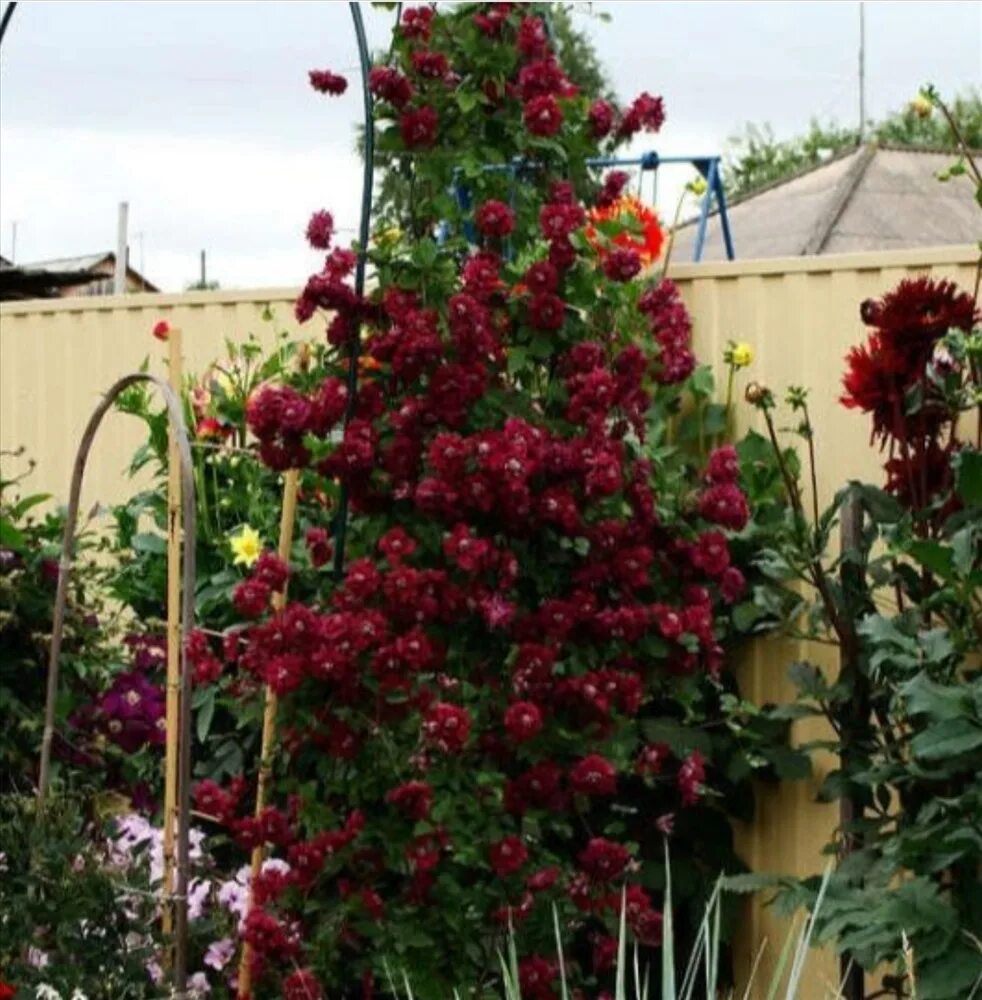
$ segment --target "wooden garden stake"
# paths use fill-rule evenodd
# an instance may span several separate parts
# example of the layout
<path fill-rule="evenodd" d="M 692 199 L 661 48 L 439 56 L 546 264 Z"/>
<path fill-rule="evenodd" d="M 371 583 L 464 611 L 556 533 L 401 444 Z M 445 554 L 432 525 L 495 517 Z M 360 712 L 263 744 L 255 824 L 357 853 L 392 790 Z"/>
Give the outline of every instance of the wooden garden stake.
<path fill-rule="evenodd" d="M 174 927 L 174 873 L 178 786 L 178 753 L 179 745 L 181 642 L 181 509 L 182 505 L 180 455 L 174 426 L 170 423 L 168 432 L 167 569 L 167 625 L 165 781 L 164 785 L 163 884 L 162 928 L 165 940 L 171 937 Z M 182 339 L 180 329 L 170 328 L 168 335 L 169 384 L 177 400 L 182 400 Z M 169 947 L 165 953 L 165 965 L 169 967 L 172 955 Z"/>
<path fill-rule="evenodd" d="M 272 757 L 275 745 L 277 720 L 278 699 L 276 694 L 268 684 L 265 689 L 265 701 L 255 808 L 255 816 L 259 816 L 265 808 L 272 768 Z M 278 548 L 278 556 L 285 562 L 289 562 L 294 529 L 299 475 L 298 469 L 291 469 L 285 473 Z M 251 995 L 251 947 L 244 942 L 240 960 L 237 991 L 240 997 Z M 261 842 L 252 850 L 246 914 L 252 909 L 253 885 L 260 873 L 264 856 L 264 846 Z M 274 594 L 272 601 L 274 610 L 281 610 L 286 600 L 286 584 L 283 590 Z"/>

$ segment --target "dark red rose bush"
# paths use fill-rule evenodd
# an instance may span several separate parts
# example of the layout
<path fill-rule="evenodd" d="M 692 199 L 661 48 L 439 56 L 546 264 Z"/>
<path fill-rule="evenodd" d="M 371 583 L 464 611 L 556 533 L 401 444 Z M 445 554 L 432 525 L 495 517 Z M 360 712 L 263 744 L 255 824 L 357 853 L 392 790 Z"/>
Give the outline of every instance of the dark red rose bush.
<path fill-rule="evenodd" d="M 587 991 L 608 989 L 622 890 L 632 937 L 644 950 L 660 946 L 663 837 L 673 829 L 680 891 L 698 904 L 722 867 L 735 867 L 726 810 L 743 808 L 736 784 L 750 771 L 722 718 L 732 606 L 746 585 L 729 545 L 751 518 L 732 447 L 697 456 L 669 436 L 670 421 L 680 426 L 695 366 L 688 315 L 673 282 L 642 277 L 638 252 L 620 246 L 613 222 L 586 238 L 587 211 L 607 187 L 585 161 L 641 130 L 657 131 L 665 118 L 661 100 L 644 93 L 623 111 L 576 90 L 558 62 L 538 5 L 489 4 L 403 10 L 388 64 L 371 70 L 379 145 L 413 186 L 406 215 L 384 219 L 403 234 L 365 249 L 373 276 L 367 296 L 355 294 L 350 252 L 332 246 L 332 219 L 319 211 L 307 229 L 311 245 L 330 254 L 297 300 L 297 316 L 327 326 L 324 359 L 294 384 L 268 385 L 251 397 L 246 414 L 264 462 L 275 470 L 301 466 L 309 498 L 342 490 L 350 506 L 342 554 L 338 506 L 307 502 L 292 567 L 264 555 L 234 592 L 241 623 L 233 666 L 251 703 L 265 684 L 279 697 L 280 734 L 272 803 L 256 817 L 248 798 L 208 786 L 211 813 L 244 851 L 262 843 L 290 869 L 258 886 L 241 934 L 252 948 L 254 997 L 382 990 L 383 962 L 408 971 L 419 996 L 438 996 L 492 982 L 508 925 L 517 930 L 526 995 L 548 999 L 558 988 L 551 909 L 570 931 L 569 976 Z M 321 568 L 314 596 L 273 611 L 273 594 L 340 554 L 344 569 L 335 581 Z"/>

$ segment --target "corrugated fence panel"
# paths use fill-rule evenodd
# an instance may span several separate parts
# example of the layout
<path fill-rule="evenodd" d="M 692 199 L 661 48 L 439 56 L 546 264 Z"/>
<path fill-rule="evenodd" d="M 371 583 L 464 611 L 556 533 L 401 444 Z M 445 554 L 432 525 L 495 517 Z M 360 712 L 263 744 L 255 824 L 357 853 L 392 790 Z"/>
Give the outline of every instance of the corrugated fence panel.
<path fill-rule="evenodd" d="M 71 466 L 83 428 L 100 397 L 116 379 L 141 367 L 148 360 L 150 372 L 166 377 L 166 347 L 151 336 L 153 325 L 162 318 L 183 331 L 185 371 L 200 374 L 225 352 L 225 339 L 242 340 L 251 332 L 270 346 L 278 330 L 298 331 L 292 313 L 293 294 L 288 289 L 266 292 L 147 295 L 4 304 L 0 313 L 0 447 L 5 452 L 24 446 L 26 456 L 38 462 L 35 472 L 24 485 L 25 490 L 49 492 L 61 500 L 66 499 Z M 83 494 L 83 511 L 96 502 L 115 503 L 125 499 L 135 488 L 123 472 L 143 437 L 137 420 L 120 414 L 108 414 L 90 455 Z M 9 475 L 24 466 L 4 454 L 3 471 Z M 275 314 L 272 322 L 262 319 L 267 303 Z M 317 335 L 312 325 L 306 335 Z"/>
<path fill-rule="evenodd" d="M 752 368 L 741 374 L 737 398 L 751 379 L 768 386 L 780 400 L 790 384 L 808 387 L 811 416 L 817 432 L 820 501 L 825 504 L 849 478 L 880 482 L 882 457 L 870 446 L 867 420 L 838 403 L 844 355 L 865 337 L 859 317 L 860 301 L 887 293 L 902 277 L 922 274 L 953 279 L 963 288 L 973 287 L 976 256 L 972 246 L 941 249 L 677 266 L 673 272 L 693 316 L 697 357 L 714 363 L 724 393 L 722 354 L 729 340 L 748 342 L 756 352 Z M 116 378 L 137 369 L 149 357 L 151 371 L 164 375 L 165 348 L 151 337 L 152 326 L 161 318 L 182 329 L 185 340 L 185 371 L 199 374 L 224 353 L 224 339 L 242 340 L 251 332 L 269 345 L 279 329 L 300 334 L 292 313 L 293 292 L 287 288 L 258 291 L 148 295 L 3 304 L 0 308 L 0 448 L 5 453 L 23 445 L 38 467 L 25 488 L 65 498 L 71 464 L 83 427 L 100 396 Z M 760 788 L 755 823 L 736 827 L 737 844 L 754 870 L 813 875 L 825 866 L 821 851 L 836 823 L 836 808 L 814 802 L 821 777 L 836 765 L 831 757 L 818 760 L 813 780 Z M 788 699 L 793 694 L 785 675 L 789 663 L 806 658 L 834 672 L 834 648 L 764 639 L 751 646 L 739 667 L 745 691 L 758 703 Z M 120 502 L 135 489 L 122 473 L 142 438 L 135 420 L 109 415 L 91 455 L 83 509 L 95 501 Z M 785 940 L 786 925 L 757 902 L 748 905 L 736 951 L 741 976 L 746 976 L 759 942 L 768 939 L 757 981 L 765 982 Z M 836 965 L 829 954 L 815 954 L 808 964 L 802 1000 L 824 1000 L 836 980 Z M 763 429 L 756 414 L 746 406 L 738 408 L 737 430 Z M 795 739 L 812 739 L 823 731 L 813 722 L 796 726 Z M 4 453 L 2 470 L 9 475 L 22 467 Z M 312 323 L 302 335 L 321 336 L 320 328 Z M 267 305 L 274 311 L 274 322 L 262 319 Z M 780 426 L 794 423 L 786 411 Z"/>
<path fill-rule="evenodd" d="M 724 369 L 721 356 L 729 340 L 745 341 L 755 349 L 753 366 L 742 374 L 739 395 L 751 380 L 769 387 L 780 402 L 790 384 L 808 387 L 810 416 L 815 427 L 820 503 L 825 504 L 850 478 L 882 483 L 881 454 L 870 444 L 868 419 L 839 404 L 844 358 L 850 347 L 863 341 L 866 331 L 859 317 L 859 304 L 866 298 L 882 296 L 902 278 L 924 274 L 952 279 L 964 289 L 973 288 L 977 253 L 971 247 L 820 258 L 680 266 L 674 272 L 692 314 L 697 357 L 715 363 L 722 396 Z M 736 841 L 747 863 L 756 871 L 804 874 L 819 874 L 827 860 L 821 852 L 837 824 L 838 807 L 814 801 L 822 777 L 837 766 L 834 756 L 818 757 L 812 780 L 758 788 L 756 819 L 751 825 L 736 824 Z M 794 693 L 785 671 L 795 660 L 809 660 L 834 674 L 837 650 L 827 646 L 775 640 L 756 641 L 739 666 L 743 689 L 756 703 L 787 701 Z M 757 901 L 749 905 L 736 942 L 737 969 L 744 981 L 760 942 L 768 940 L 755 982 L 767 983 L 787 933 L 787 923 Z M 838 979 L 835 958 L 827 952 L 813 954 L 806 967 L 802 1000 L 826 1000 Z M 792 734 L 797 742 L 827 736 L 820 722 L 797 723 Z M 738 408 L 737 428 L 764 431 L 763 423 L 750 407 Z M 784 407 L 777 426 L 791 426 L 796 422 Z"/>

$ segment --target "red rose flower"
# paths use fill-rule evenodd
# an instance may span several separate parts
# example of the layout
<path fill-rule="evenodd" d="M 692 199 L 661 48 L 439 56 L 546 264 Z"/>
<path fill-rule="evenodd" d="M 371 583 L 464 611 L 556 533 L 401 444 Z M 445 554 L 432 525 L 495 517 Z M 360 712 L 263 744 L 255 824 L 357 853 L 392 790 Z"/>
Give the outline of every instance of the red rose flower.
<path fill-rule="evenodd" d="M 323 1000 L 324 994 L 320 985 L 312 971 L 308 969 L 298 969 L 283 980 L 283 1000 Z"/>
<path fill-rule="evenodd" d="M 406 39 L 414 39 L 425 42 L 429 40 L 432 28 L 432 23 L 435 13 L 433 7 L 423 6 L 406 8 L 403 12 L 399 30 Z"/>
<path fill-rule="evenodd" d="M 397 108 L 403 108 L 413 96 L 413 87 L 409 80 L 396 70 L 390 67 L 377 66 L 372 68 L 369 75 L 369 89 L 373 95 L 391 104 Z"/>
<path fill-rule="evenodd" d="M 576 792 L 584 795 L 593 796 L 613 795 L 616 791 L 617 781 L 616 770 L 612 764 L 604 758 L 595 754 L 591 754 L 579 761 L 571 770 L 569 775 L 571 788 Z"/>
<path fill-rule="evenodd" d="M 614 109 L 610 103 L 601 99 L 593 101 L 588 114 L 588 118 L 591 134 L 594 139 L 598 139 L 608 135 L 613 126 L 614 118 Z"/>
<path fill-rule="evenodd" d="M 699 535 L 696 544 L 691 551 L 691 560 L 693 565 L 711 577 L 720 577 L 730 564 L 730 557 L 729 548 L 726 537 L 720 531 L 709 531 Z"/>
<path fill-rule="evenodd" d="M 591 839 L 578 856 L 580 867 L 594 881 L 603 883 L 612 881 L 622 875 L 631 859 L 630 851 L 622 845 L 604 838 L 597 837 Z"/>
<path fill-rule="evenodd" d="M 479 207 L 475 215 L 475 219 L 478 230 L 485 236 L 494 237 L 504 237 L 513 231 L 515 219 L 514 214 L 510 207 L 501 201 L 493 200 L 488 200 Z"/>
<path fill-rule="evenodd" d="M 504 725 L 510 736 L 517 743 L 525 742 L 535 737 L 541 730 L 543 726 L 542 714 L 538 706 L 530 702 L 516 702 L 509 706 L 504 716 Z"/>
<path fill-rule="evenodd" d="M 432 787 L 428 783 L 421 781 L 410 781 L 390 790 L 386 795 L 386 801 L 395 806 L 409 818 L 417 822 L 425 820 L 429 815 L 433 797 Z"/>
<path fill-rule="evenodd" d="M 446 58 L 442 53 L 423 50 L 418 50 L 412 54 L 412 60 L 413 68 L 418 75 L 424 78 L 438 80 L 444 78 L 449 70 L 449 64 Z"/>
<path fill-rule="evenodd" d="M 348 84 L 346 78 L 327 70 L 310 70 L 309 75 L 310 85 L 318 92 L 334 96 L 338 96 L 346 92 Z"/>
<path fill-rule="evenodd" d="M 553 293 L 541 293 L 532 297 L 528 305 L 528 321 L 531 326 L 539 330 L 550 331 L 558 330 L 562 327 L 565 316 L 565 302 Z"/>
<path fill-rule="evenodd" d="M 622 282 L 629 281 L 640 272 L 642 265 L 641 257 L 638 251 L 632 248 L 615 247 L 603 254 L 602 263 L 605 275 L 612 280 Z"/>
<path fill-rule="evenodd" d="M 750 515 L 749 508 L 745 495 L 733 482 L 711 486 L 700 495 L 698 506 L 699 514 L 706 520 L 737 531 L 741 530 L 746 526 Z"/>
<path fill-rule="evenodd" d="M 403 112 L 400 121 L 400 130 L 403 141 L 408 148 L 425 148 L 433 145 L 436 141 L 438 125 L 438 116 L 436 110 L 430 106 L 425 106 L 414 110 Z"/>
<path fill-rule="evenodd" d="M 423 727 L 423 734 L 427 743 L 446 753 L 460 752 L 465 747 L 469 737 L 471 722 L 470 717 L 466 710 L 453 704 L 440 702 L 433 705 L 424 716 Z"/>
<path fill-rule="evenodd" d="M 233 592 L 233 603 L 236 609 L 244 618 L 258 618 L 268 609 L 271 596 L 271 588 L 261 581 L 253 579 L 247 579 L 236 586 Z"/>
<path fill-rule="evenodd" d="M 677 780 L 682 799 L 683 805 L 692 805 L 696 803 L 702 794 L 706 775 L 704 758 L 699 751 L 693 751 L 686 759 L 680 767 Z"/>
<path fill-rule="evenodd" d="M 516 836 L 510 835 L 491 845 L 489 852 L 491 867 L 499 877 L 504 877 L 518 871 L 524 864 L 528 857 L 528 851 L 521 839 Z"/>
<path fill-rule="evenodd" d="M 334 231 L 334 222 L 332 214 L 324 209 L 314 213 L 309 220 L 306 231 L 306 237 L 311 246 L 316 249 L 327 250 L 330 246 Z"/>
<path fill-rule="evenodd" d="M 527 129 L 531 134 L 541 137 L 549 137 L 555 135 L 561 127 L 563 120 L 563 114 L 555 98 L 550 95 L 543 95 L 532 99 L 525 104 L 523 118 Z"/>
<path fill-rule="evenodd" d="M 333 548 L 328 531 L 324 528 L 312 527 L 307 529 L 305 536 L 305 542 L 311 563 L 315 568 L 319 568 L 327 564 L 330 560 L 333 552 Z"/>

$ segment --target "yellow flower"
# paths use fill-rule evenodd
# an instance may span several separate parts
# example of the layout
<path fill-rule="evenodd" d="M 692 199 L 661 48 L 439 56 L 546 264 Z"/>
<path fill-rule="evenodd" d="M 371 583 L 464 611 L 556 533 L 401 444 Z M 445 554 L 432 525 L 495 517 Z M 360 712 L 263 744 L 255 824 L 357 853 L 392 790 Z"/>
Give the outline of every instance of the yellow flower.
<path fill-rule="evenodd" d="M 384 248 L 390 246 L 398 241 L 402 235 L 402 230 L 394 226 L 381 230 L 375 232 L 373 239 L 374 243 L 380 248 Z"/>
<path fill-rule="evenodd" d="M 742 342 L 733 345 L 729 353 L 729 362 L 736 368 L 742 368 L 747 367 L 753 362 L 753 351 L 750 345 Z"/>
<path fill-rule="evenodd" d="M 933 104 L 931 100 L 922 93 L 921 93 L 910 102 L 909 109 L 916 116 L 920 118 L 926 118 L 931 115 L 933 108 Z"/>
<path fill-rule="evenodd" d="M 246 524 L 239 534 L 230 540 L 230 546 L 235 556 L 234 565 L 241 564 L 249 568 L 258 560 L 263 548 L 262 541 L 257 531 Z"/>
<path fill-rule="evenodd" d="M 707 182 L 701 175 L 686 184 L 686 190 L 697 197 L 704 195 L 707 189 Z"/>

